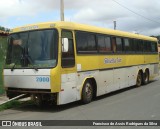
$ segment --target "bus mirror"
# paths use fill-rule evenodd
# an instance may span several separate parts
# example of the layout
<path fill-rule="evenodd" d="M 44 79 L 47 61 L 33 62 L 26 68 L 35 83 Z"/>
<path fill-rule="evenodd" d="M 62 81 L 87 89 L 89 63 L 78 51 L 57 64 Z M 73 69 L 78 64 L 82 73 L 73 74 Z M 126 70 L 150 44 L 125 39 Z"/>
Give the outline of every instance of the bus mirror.
<path fill-rule="evenodd" d="M 69 46 L 69 42 L 68 38 L 62 38 L 62 52 L 68 52 Z"/>

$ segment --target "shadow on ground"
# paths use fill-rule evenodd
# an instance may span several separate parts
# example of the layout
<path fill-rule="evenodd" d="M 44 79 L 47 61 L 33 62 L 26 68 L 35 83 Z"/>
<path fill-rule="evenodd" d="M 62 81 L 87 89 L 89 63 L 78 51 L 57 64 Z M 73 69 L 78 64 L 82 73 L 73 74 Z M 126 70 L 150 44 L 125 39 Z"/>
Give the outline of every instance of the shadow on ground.
<path fill-rule="evenodd" d="M 24 104 L 19 107 L 14 108 L 11 110 L 24 111 L 39 112 L 61 112 L 61 111 L 77 107 L 82 106 L 84 106 L 81 101 L 76 101 L 78 102 L 75 102 L 63 105 L 57 106 L 59 105 L 44 105 L 43 107 L 39 107 L 33 103 L 28 103 Z M 99 100 L 108 99 L 106 98 L 111 97 L 118 94 L 123 93 L 130 90 L 137 88 L 138 88 L 140 87 L 133 86 L 131 87 L 130 87 L 123 89 L 110 93 L 100 96 L 93 100 L 93 104 L 96 101 L 101 101 Z M 143 86 L 147 86 L 149 85 L 145 85 Z M 150 83 L 152 83 L 151 81 Z"/>

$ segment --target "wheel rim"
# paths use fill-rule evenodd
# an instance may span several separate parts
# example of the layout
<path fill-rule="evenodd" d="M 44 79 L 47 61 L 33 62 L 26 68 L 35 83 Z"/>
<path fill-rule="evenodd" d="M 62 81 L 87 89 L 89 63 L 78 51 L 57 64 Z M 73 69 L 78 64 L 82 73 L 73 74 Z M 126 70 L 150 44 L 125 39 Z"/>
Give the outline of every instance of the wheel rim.
<path fill-rule="evenodd" d="M 92 88 L 90 84 L 88 83 L 87 82 L 85 92 L 87 99 L 91 99 L 92 97 Z"/>
<path fill-rule="evenodd" d="M 141 78 L 141 74 L 139 72 L 137 79 L 137 86 L 140 86 L 141 84 L 141 80 L 142 82 Z"/>
<path fill-rule="evenodd" d="M 145 83 L 148 83 L 148 74 L 149 73 L 145 72 L 145 81 L 144 79 Z"/>
<path fill-rule="evenodd" d="M 40 107 L 42 104 L 42 100 L 41 96 L 37 95 L 38 96 L 34 96 L 34 101 L 36 105 Z"/>

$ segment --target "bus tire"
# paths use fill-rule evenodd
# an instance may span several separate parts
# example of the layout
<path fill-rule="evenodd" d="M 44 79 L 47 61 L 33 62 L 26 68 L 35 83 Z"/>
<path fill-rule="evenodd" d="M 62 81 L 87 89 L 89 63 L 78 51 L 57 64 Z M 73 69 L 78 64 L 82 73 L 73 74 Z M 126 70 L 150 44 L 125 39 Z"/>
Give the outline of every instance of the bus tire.
<path fill-rule="evenodd" d="M 142 73 L 143 72 L 139 71 L 137 76 L 136 85 L 138 87 L 142 85 Z"/>
<path fill-rule="evenodd" d="M 45 103 L 45 102 L 42 98 L 42 96 L 38 94 L 39 95 L 32 95 L 31 98 L 33 102 L 34 102 L 37 107 L 42 108 L 44 107 Z"/>
<path fill-rule="evenodd" d="M 149 73 L 147 69 L 143 75 L 143 85 L 145 85 L 149 83 Z"/>
<path fill-rule="evenodd" d="M 83 86 L 82 93 L 82 102 L 85 104 L 90 103 L 92 101 L 93 97 L 93 86 L 91 81 L 87 80 L 86 80 Z"/>

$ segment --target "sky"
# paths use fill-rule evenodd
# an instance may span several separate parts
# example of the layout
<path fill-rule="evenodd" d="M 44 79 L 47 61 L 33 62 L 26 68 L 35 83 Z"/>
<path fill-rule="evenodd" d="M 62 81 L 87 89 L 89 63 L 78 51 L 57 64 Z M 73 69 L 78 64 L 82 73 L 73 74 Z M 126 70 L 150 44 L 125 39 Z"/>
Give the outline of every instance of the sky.
<path fill-rule="evenodd" d="M 100 27 L 114 29 L 113 21 L 116 21 L 117 25 L 117 30 L 119 30 L 147 35 L 160 35 L 160 0 L 64 0 L 65 14 L 65 21 L 68 21 L 80 23 L 92 25 Z M 28 24 L 35 23 L 51 21 L 60 21 L 60 0 L 0 0 L 0 25 L 8 28 L 12 28 Z"/>

